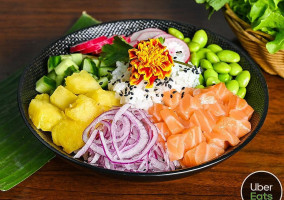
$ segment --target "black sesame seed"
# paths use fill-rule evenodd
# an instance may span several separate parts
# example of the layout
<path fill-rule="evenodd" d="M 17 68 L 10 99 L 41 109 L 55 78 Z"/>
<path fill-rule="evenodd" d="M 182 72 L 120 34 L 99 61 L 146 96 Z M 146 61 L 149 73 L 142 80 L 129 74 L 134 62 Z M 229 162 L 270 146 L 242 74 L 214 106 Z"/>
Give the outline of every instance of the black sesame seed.
<path fill-rule="evenodd" d="M 124 73 L 121 77 L 123 78 L 124 77 Z"/>
<path fill-rule="evenodd" d="M 144 84 L 147 84 L 147 82 L 144 82 Z"/>
<path fill-rule="evenodd" d="M 132 95 L 134 95 L 134 93 L 132 92 L 129 93 Z"/>
<path fill-rule="evenodd" d="M 161 82 L 160 82 L 156 85 L 159 86 L 163 83 Z"/>
<path fill-rule="evenodd" d="M 173 81 L 173 79 L 171 78 L 168 80 Z"/>
<path fill-rule="evenodd" d="M 99 82 L 99 85 L 102 85 L 103 83 L 104 82 Z"/>
<path fill-rule="evenodd" d="M 177 91 L 173 91 L 173 94 L 177 93 Z"/>
<path fill-rule="evenodd" d="M 155 88 L 154 91 L 157 91 L 159 89 Z"/>
<path fill-rule="evenodd" d="M 159 94 L 156 94 L 157 97 L 159 97 Z"/>
<path fill-rule="evenodd" d="M 182 51 L 178 51 L 175 53 L 182 53 Z"/>
<path fill-rule="evenodd" d="M 132 98 L 134 97 L 130 97 L 130 100 L 134 99 Z"/>
<path fill-rule="evenodd" d="M 184 96 L 185 92 L 182 92 L 181 97 L 182 99 Z"/>
<path fill-rule="evenodd" d="M 134 86 L 134 88 L 137 88 L 137 86 Z"/>
<path fill-rule="evenodd" d="M 169 83 L 168 86 L 170 90 L 172 87 Z"/>
<path fill-rule="evenodd" d="M 148 98 L 148 95 L 146 95 L 146 98 Z"/>
<path fill-rule="evenodd" d="M 165 96 L 163 95 L 165 94 L 161 94 L 161 97 Z"/>
<path fill-rule="evenodd" d="M 112 73 L 112 71 L 111 70 L 107 70 L 107 72 Z"/>
<path fill-rule="evenodd" d="M 177 57 L 172 57 L 175 59 L 177 59 Z"/>
<path fill-rule="evenodd" d="M 171 93 L 170 98 L 173 98 L 173 95 Z"/>
<path fill-rule="evenodd" d="M 144 90 L 147 92 L 149 92 L 149 90 L 147 89 Z"/>
<path fill-rule="evenodd" d="M 186 87 L 182 87 L 182 90 L 186 89 L 184 88 Z"/>
<path fill-rule="evenodd" d="M 118 95 L 122 96 L 124 94 L 121 93 Z"/>

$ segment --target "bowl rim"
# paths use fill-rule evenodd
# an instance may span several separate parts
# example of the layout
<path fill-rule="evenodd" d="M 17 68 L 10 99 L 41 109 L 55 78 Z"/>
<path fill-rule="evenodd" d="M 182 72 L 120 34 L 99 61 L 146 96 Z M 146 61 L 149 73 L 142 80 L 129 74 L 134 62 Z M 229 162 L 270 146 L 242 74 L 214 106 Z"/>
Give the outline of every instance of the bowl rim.
<path fill-rule="evenodd" d="M 160 21 L 177 24 L 184 26 L 190 26 L 196 29 L 203 29 L 223 39 L 227 43 L 242 53 L 242 55 L 252 66 L 256 66 L 256 74 L 259 78 L 264 89 L 264 101 L 266 102 L 265 106 L 263 110 L 263 114 L 260 120 L 255 129 L 244 141 L 231 151 L 220 156 L 210 161 L 197 166 L 173 171 L 163 172 L 145 173 L 127 172 L 107 169 L 91 165 L 78 159 L 73 158 L 72 156 L 68 156 L 54 148 L 40 136 L 30 124 L 27 119 L 25 115 L 24 108 L 21 99 L 22 91 L 22 87 L 24 80 L 24 76 L 29 69 L 32 64 L 32 62 L 28 65 L 27 65 L 22 73 L 18 86 L 18 95 L 17 97 L 19 109 L 22 117 L 26 125 L 37 139 L 56 154 L 67 160 L 84 167 L 89 168 L 98 172 L 102 172 L 108 174 L 113 174 L 134 177 L 165 177 L 183 175 L 190 174 L 208 168 L 217 164 L 227 159 L 236 153 L 249 143 L 255 136 L 259 131 L 263 124 L 267 115 L 269 103 L 269 96 L 267 84 L 263 75 L 257 64 L 250 58 L 247 52 L 223 36 L 217 33 L 215 33 L 205 28 L 186 23 L 171 20 L 157 19 L 150 19 L 139 18 L 135 19 L 128 19 L 111 21 L 105 22 L 88 27 L 63 36 L 56 40 L 46 47 L 35 57 L 32 59 L 34 60 L 40 57 L 40 55 L 56 43 L 70 35 L 75 35 L 79 32 L 95 27 L 102 26 L 108 24 L 113 24 L 121 22 L 150 21 Z"/>

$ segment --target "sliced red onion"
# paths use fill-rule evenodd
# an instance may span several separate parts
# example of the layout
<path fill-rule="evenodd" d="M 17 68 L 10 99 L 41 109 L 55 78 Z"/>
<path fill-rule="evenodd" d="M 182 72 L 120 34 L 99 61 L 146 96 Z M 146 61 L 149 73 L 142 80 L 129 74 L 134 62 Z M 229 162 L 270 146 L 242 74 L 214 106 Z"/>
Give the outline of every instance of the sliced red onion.
<path fill-rule="evenodd" d="M 113 109 L 104 113 L 95 119 L 86 129 L 83 134 L 83 139 L 86 143 L 84 147 L 75 155 L 75 159 L 87 154 L 88 156 L 87 160 L 90 164 L 114 170 L 137 172 L 155 172 L 172 170 L 175 165 L 169 161 L 168 155 L 163 148 L 161 144 L 156 143 L 159 134 L 156 126 L 149 120 L 149 116 L 145 111 L 131 108 L 128 103 L 120 108 Z"/>

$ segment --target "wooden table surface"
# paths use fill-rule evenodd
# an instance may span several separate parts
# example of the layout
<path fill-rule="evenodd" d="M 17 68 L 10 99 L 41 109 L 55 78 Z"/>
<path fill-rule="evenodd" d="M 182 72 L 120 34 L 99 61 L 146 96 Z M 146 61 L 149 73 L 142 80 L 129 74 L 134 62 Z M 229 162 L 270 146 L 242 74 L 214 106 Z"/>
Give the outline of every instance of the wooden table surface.
<path fill-rule="evenodd" d="M 284 96 L 284 79 L 264 73 L 269 89 L 270 103 L 267 118 L 261 130 L 257 135 L 246 147 L 229 159 L 210 169 L 186 178 L 165 182 L 138 182 L 122 180 L 84 172 L 57 157 L 47 164 L 35 174 L 8 192 L 0 192 L 0 199 L 145 199 L 240 199 L 240 187 L 245 177 L 252 172 L 259 170 L 266 170 L 276 174 L 284 184 L 284 108 L 283 104 Z M 50 43 L 63 35 L 84 10 L 103 22 L 121 19 L 138 18 L 149 18 L 168 19 L 188 23 L 207 28 L 231 40 L 237 40 L 225 21 L 221 12 L 214 14 L 211 20 L 207 21 L 207 12 L 203 6 L 195 4 L 192 0 L 155 0 L 150 1 L 124 0 L 88 0 L 63 0 L 29 0 L 25 1 L 19 0 L 0 0 L 0 79 L 2 79 L 30 62 L 45 47 Z"/>

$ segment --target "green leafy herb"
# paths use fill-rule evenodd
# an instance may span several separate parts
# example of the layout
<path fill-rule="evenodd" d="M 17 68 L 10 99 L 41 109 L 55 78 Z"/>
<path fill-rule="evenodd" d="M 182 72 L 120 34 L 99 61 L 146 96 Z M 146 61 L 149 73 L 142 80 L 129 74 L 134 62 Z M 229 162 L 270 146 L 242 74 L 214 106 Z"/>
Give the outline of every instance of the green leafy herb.
<path fill-rule="evenodd" d="M 161 37 L 158 38 L 161 44 L 163 44 L 165 42 L 165 38 Z"/>
<path fill-rule="evenodd" d="M 102 47 L 102 55 L 101 57 L 102 63 L 103 61 L 106 66 L 115 66 L 116 61 L 120 61 L 127 62 L 129 61 L 129 57 L 128 50 L 134 48 L 126 42 L 125 41 L 124 39 L 118 36 L 115 36 L 114 39 L 113 44 L 107 44 Z"/>

